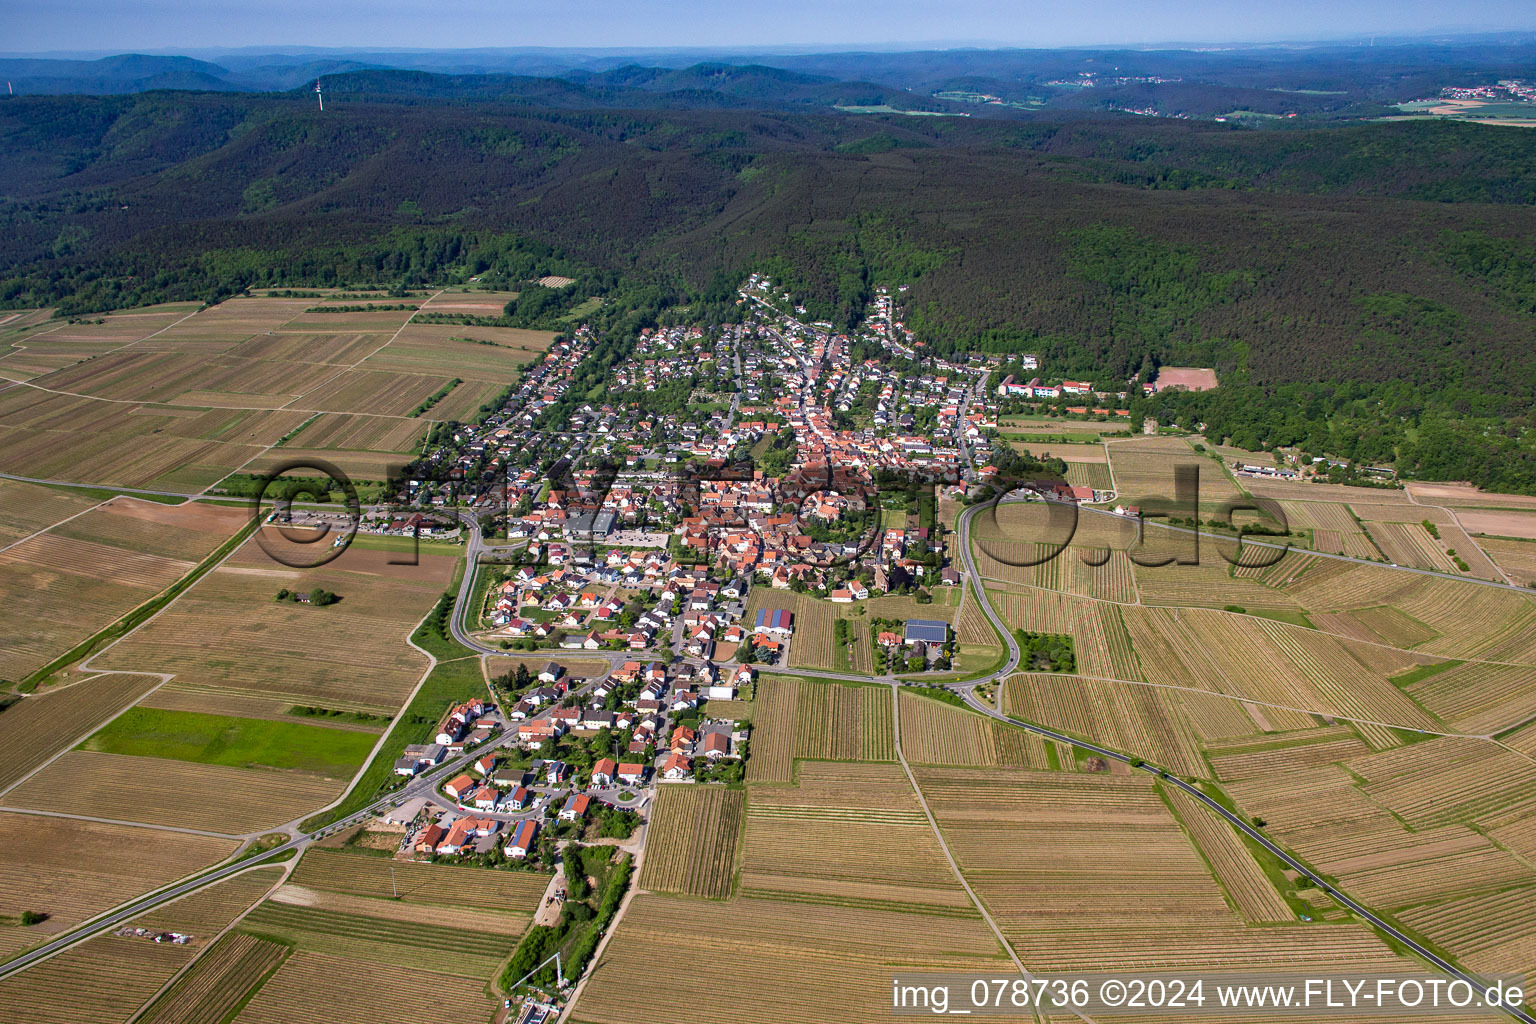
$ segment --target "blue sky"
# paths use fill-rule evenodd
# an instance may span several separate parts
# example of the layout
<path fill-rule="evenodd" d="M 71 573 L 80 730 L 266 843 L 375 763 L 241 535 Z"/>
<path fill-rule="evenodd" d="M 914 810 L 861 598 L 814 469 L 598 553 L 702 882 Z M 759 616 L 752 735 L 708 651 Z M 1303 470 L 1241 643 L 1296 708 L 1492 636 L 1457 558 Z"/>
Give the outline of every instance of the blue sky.
<path fill-rule="evenodd" d="M 1043 46 L 1315 40 L 1349 36 L 1536 29 L 1536 4 L 1529 0 L 1223 0 L 827 0 L 518 0 L 256 0 L 7 0 L 2 49 L 7 52 L 169 50 L 277 45 L 453 48 L 545 46 L 584 47 L 794 46 L 820 49 L 861 44 Z"/>

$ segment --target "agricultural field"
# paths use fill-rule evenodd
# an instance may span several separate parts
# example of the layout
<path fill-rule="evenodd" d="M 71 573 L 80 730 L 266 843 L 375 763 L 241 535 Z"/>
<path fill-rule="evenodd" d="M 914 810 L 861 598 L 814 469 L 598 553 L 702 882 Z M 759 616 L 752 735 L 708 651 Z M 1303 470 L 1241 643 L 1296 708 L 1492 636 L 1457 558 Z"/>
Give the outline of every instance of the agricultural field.
<path fill-rule="evenodd" d="M 1536 510 L 1536 496 L 1485 492 L 1470 484 L 1412 482 L 1405 485 L 1407 491 L 1420 503 L 1461 508 L 1489 508 L 1514 510 L 1527 509 Z"/>
<path fill-rule="evenodd" d="M 1033 632 L 1052 633 L 1068 633 L 1067 623 L 1077 599 L 1064 594 L 1033 589 L 995 589 L 988 587 L 987 594 L 991 606 L 1009 627 Z"/>
<path fill-rule="evenodd" d="M 961 868 L 1024 962 L 1036 971 L 1145 970 L 1286 966 L 1337 969 L 1394 964 L 1405 967 L 1370 930 L 1352 923 L 1322 923 L 1258 929 L 1248 928 L 1246 913 L 1278 919 L 1280 905 L 1265 892 L 1259 875 L 1203 826 L 1188 834 L 1152 779 L 1141 774 L 1081 774 L 998 769 L 918 768 L 918 781 Z M 1211 873 L 1213 862 L 1219 866 L 1229 890 Z"/>
<path fill-rule="evenodd" d="M 1377 566 L 1320 559 L 1312 563 L 1298 562 L 1294 572 L 1266 583 L 1293 598 L 1308 614 L 1393 606 L 1434 631 L 1440 636 L 1415 647 L 1416 652 L 1447 657 L 1473 657 L 1520 664 L 1536 663 L 1536 596 Z"/>
<path fill-rule="evenodd" d="M 168 505 L 128 496 L 118 496 L 94 509 L 54 528 L 49 534 L 80 541 L 108 545 L 137 553 L 187 561 L 199 560 L 232 536 L 249 520 L 247 509 L 193 502 L 176 505 Z"/>
<path fill-rule="evenodd" d="M 319 725 L 331 730 L 342 730 L 376 735 L 384 731 L 389 724 L 387 716 L 363 717 L 343 712 L 335 715 L 301 714 L 290 701 L 217 689 L 206 689 L 190 684 L 182 684 L 173 679 L 138 702 L 138 707 L 213 715 L 226 715 L 241 719 L 261 719 L 266 721 L 314 726 Z"/>
<path fill-rule="evenodd" d="M 390 337 L 389 333 L 333 333 L 319 332 L 313 333 L 285 331 L 281 333 L 255 335 L 228 351 L 230 357 L 258 360 L 279 360 L 331 365 L 337 367 L 353 365 L 387 343 Z"/>
<path fill-rule="evenodd" d="M 1254 496 L 1269 497 L 1284 501 L 1291 500 L 1336 503 L 1349 503 L 1360 502 L 1369 504 L 1406 503 L 1409 497 L 1403 490 L 1394 488 L 1328 484 L 1330 483 L 1262 477 L 1244 477 L 1243 488 Z"/>
<path fill-rule="evenodd" d="M 548 664 L 552 662 L 564 668 L 568 676 L 585 679 L 590 679 L 602 676 L 608 672 L 608 663 L 604 660 L 556 655 L 536 657 L 487 656 L 486 667 L 488 675 L 494 678 L 516 670 L 520 665 L 526 667 L 530 673 L 536 675 Z"/>
<path fill-rule="evenodd" d="M 843 763 L 808 761 L 800 764 L 796 787 L 754 787 L 747 808 L 740 891 L 746 896 L 839 906 L 920 909 L 924 912 L 974 917 L 974 908 L 957 882 L 916 799 L 905 773 L 895 764 Z M 807 849 L 818 851 L 814 858 L 804 856 Z"/>
<path fill-rule="evenodd" d="M 208 410 L 136 405 L 125 402 L 107 402 L 22 387 L 0 394 L 0 433 L 7 443 L 0 447 L 0 471 L 24 476 L 98 484 L 192 492 L 205 488 L 259 454 L 285 431 L 279 429 L 269 440 L 243 435 L 227 440 L 198 436 L 209 431 L 199 425 Z M 285 413 L 295 426 L 303 420 L 303 413 Z"/>
<path fill-rule="evenodd" d="M 35 910 L 50 915 L 45 930 L 27 929 L 11 923 L 0 927 L 0 951 L 12 952 L 36 944 L 58 930 L 75 925 L 129 899 L 223 860 L 238 848 L 236 840 L 174 833 L 112 824 L 0 812 L 0 837 L 8 853 L 0 865 L 0 916 L 12 923 L 24 910 Z M 70 856 L 61 858 L 59 850 L 70 850 Z"/>
<path fill-rule="evenodd" d="M 436 1018 L 447 1005 L 470 1019 L 490 1018 L 493 1004 L 484 993 L 484 981 L 391 963 L 311 952 L 302 948 L 291 954 L 234 1019 L 234 1024 L 408 1024 Z M 345 978 L 349 991 L 388 994 L 388 1001 L 368 998 L 335 999 L 337 978 Z"/>
<path fill-rule="evenodd" d="M 1077 669 L 1084 674 L 1117 679 L 1140 679 L 1140 668 L 1120 609 L 1113 604 L 1095 601 L 1077 601 L 1072 605 L 1069 631 L 1075 641 Z"/>
<path fill-rule="evenodd" d="M 1263 817 L 1270 832 L 1355 896 L 1382 909 L 1423 907 L 1479 893 L 1486 895 L 1533 882 L 1531 869 L 1504 845 L 1502 830 L 1529 818 L 1536 774 L 1528 762 L 1483 741 L 1444 738 L 1351 759 L 1340 765 L 1322 765 L 1230 783 L 1227 790 L 1245 812 Z M 1473 909 L 1459 919 L 1470 926 L 1477 920 Z M 1526 918 L 1525 934 L 1536 934 L 1536 922 Z"/>
<path fill-rule="evenodd" d="M 636 896 L 595 966 L 588 985 L 572 1010 L 572 1019 L 597 1024 L 634 1024 L 636 991 L 644 990 L 647 1002 L 664 1006 L 689 1005 L 688 1019 L 702 1024 L 756 1024 L 770 1021 L 797 1024 L 831 1020 L 860 1024 L 889 1020 L 891 970 L 913 969 L 988 972 L 1011 967 L 988 928 L 977 918 L 904 912 L 844 905 L 828 906 L 746 897 L 717 902 L 643 893 Z M 657 971 L 658 963 L 688 961 L 688 971 Z M 730 998 L 699 999 L 699 992 L 732 993 Z M 698 957 L 699 949 L 730 951 L 730 955 Z"/>
<path fill-rule="evenodd" d="M 898 701 L 902 749 L 908 760 L 915 764 L 1030 767 L 1043 769 L 1049 764 L 1044 743 L 1038 736 L 971 711 L 903 690 Z"/>
<path fill-rule="evenodd" d="M 20 808 L 113 818 L 234 835 L 266 830 L 300 817 L 339 796 L 345 782 L 306 775 L 260 769 L 226 767 L 151 757 L 139 757 L 72 749 L 6 794 L 8 804 Z M 211 794 L 205 800 L 189 796 L 199 793 Z"/>
<path fill-rule="evenodd" d="M 469 910 L 484 908 L 531 917 L 546 889 L 549 877 L 527 872 L 500 871 L 420 862 L 400 862 L 352 853 L 312 849 L 305 854 L 290 877 L 290 886 L 393 902 L 397 892 L 399 902 L 413 906 L 442 907 Z"/>
<path fill-rule="evenodd" d="M 737 850 L 746 800 L 745 791 L 710 785 L 664 785 L 659 788 L 650 817 L 645 860 L 639 884 L 646 890 L 718 899 L 729 897 L 735 880 Z"/>
<path fill-rule="evenodd" d="M 0 550 L 53 525 L 96 506 L 100 502 L 83 494 L 65 489 L 0 479 Z"/>
<path fill-rule="evenodd" d="M 1208 518 L 1226 501 L 1239 497 L 1242 492 L 1218 461 L 1194 451 L 1190 443 L 1181 438 L 1136 438 L 1108 443 L 1110 462 L 1119 501 L 1150 507 L 1161 500 L 1170 504 L 1175 500 L 1175 466 L 1192 466 L 1198 469 L 1199 518 Z M 1187 516 L 1187 512 L 1174 513 Z"/>
<path fill-rule="evenodd" d="M 1135 565 L 1132 572 L 1143 603 L 1150 605 L 1217 608 L 1233 605 L 1245 608 L 1283 611 L 1300 609 L 1300 605 L 1292 596 L 1232 572 L 1232 566 L 1216 552 L 1214 542 L 1202 540 L 1198 557 L 1199 564 L 1170 564 L 1158 566 Z M 1176 549 L 1168 547 L 1167 554 L 1173 554 Z"/>
<path fill-rule="evenodd" d="M 246 994 L 264 981 L 288 955 L 288 947 L 280 943 L 235 932 L 225 937 L 199 958 L 188 972 L 175 982 L 141 1019 L 147 1024 L 219 1024 L 234 1011 Z"/>
<path fill-rule="evenodd" d="M 1410 826 L 1422 830 L 1454 823 L 1472 823 L 1484 829 L 1497 829 L 1536 810 L 1536 765 L 1524 756 L 1485 740 L 1456 737 L 1436 737 L 1407 747 L 1375 753 L 1346 762 L 1350 771 L 1363 781 L 1362 790 L 1374 801 L 1390 810 Z"/>
<path fill-rule="evenodd" d="M 483 316 L 501 315 L 508 303 L 518 297 L 519 292 L 463 287 L 448 288 L 430 297 L 422 305 L 422 312 L 458 313 Z M 541 280 L 548 287 L 560 287 L 557 283 Z M 563 283 L 573 283 L 568 279 L 564 279 Z"/>
<path fill-rule="evenodd" d="M 349 779 L 376 744 L 370 733 L 333 729 L 319 725 L 235 717 L 134 706 L 85 741 L 81 749 L 123 755 L 166 758 L 227 767 L 262 767 L 332 779 Z"/>
<path fill-rule="evenodd" d="M 748 762 L 748 779 L 753 782 L 790 782 L 797 758 L 849 760 L 895 760 L 890 690 L 884 686 L 839 685 L 765 674 L 756 685 L 752 755 Z"/>
<path fill-rule="evenodd" d="M 213 935 L 266 896 L 282 879 L 282 867 L 274 865 L 249 869 L 160 906 L 134 919 L 134 924 L 153 929 L 181 931 L 194 934 L 200 941 L 197 946 L 204 949 Z"/>
<path fill-rule="evenodd" d="M 494 381 L 465 380 L 421 415 L 424 419 L 442 421 L 473 421 L 481 407 L 493 401 L 504 389 L 505 385 Z"/>
<path fill-rule="evenodd" d="M 1502 572 L 1518 585 L 1529 586 L 1536 583 L 1536 541 L 1523 539 L 1479 538 L 1479 543 Z"/>
<path fill-rule="evenodd" d="M 387 893 L 382 897 L 360 896 L 328 889 L 314 889 L 289 883 L 279 888 L 271 897 L 274 903 L 384 920 L 448 927 L 458 926 L 473 931 L 516 938 L 522 935 L 532 920 L 532 911 L 543 892 L 542 888 L 508 910 L 494 904 L 466 907 L 407 900 L 404 890 L 398 899 Z M 371 834 L 381 840 L 380 846 L 348 848 L 342 855 L 352 857 L 365 856 L 364 850 L 392 853 L 399 837 L 396 833 L 378 832 Z M 327 844 L 334 842 L 339 846 L 341 839 L 327 840 L 313 850 L 335 849 Z M 538 881 L 547 882 L 547 876 L 533 875 Z M 394 884 L 400 889 L 398 874 Z"/>
<path fill-rule="evenodd" d="M 421 554 L 418 565 L 391 565 L 392 553 L 353 547 L 319 569 L 299 570 L 277 564 L 252 540 L 186 591 L 161 614 L 98 658 L 99 667 L 175 673 L 179 684 L 341 710 L 392 715 L 422 675 L 426 658 L 405 644 L 407 636 L 437 600 L 451 577 L 454 559 L 443 555 Z M 318 586 L 342 596 L 337 604 L 321 607 L 274 601 L 279 589 L 308 590 Z"/>
<path fill-rule="evenodd" d="M 1387 679 L 1387 673 L 1353 652 L 1363 647 L 1356 641 L 1268 619 L 1193 608 L 1172 610 L 1127 608 L 1122 610 L 1146 681 L 1228 694 L 1255 702 L 1248 712 L 1277 731 L 1311 727 L 1313 713 L 1360 720 L 1362 733 L 1374 747 L 1395 746 L 1399 742 L 1387 728 L 1365 723 L 1382 722 L 1405 728 L 1438 729 L 1440 725 Z M 1414 664 L 1409 661 L 1397 664 L 1398 671 Z"/>
<path fill-rule="evenodd" d="M 999 422 L 999 430 L 1018 433 L 1063 435 L 1070 434 L 1095 435 L 1127 430 L 1127 424 L 1119 421 L 1103 422 L 1092 420 L 1071 420 L 1058 417 L 1020 415 L 1002 417 Z"/>
<path fill-rule="evenodd" d="M 1457 571 L 1456 566 L 1420 523 L 1377 522 L 1369 521 L 1365 524 L 1367 532 L 1386 558 L 1395 564 L 1452 573 Z"/>
<path fill-rule="evenodd" d="M 1003 713 L 1150 759 L 1181 775 L 1205 776 L 1208 772 L 1201 753 L 1198 734 L 1188 719 L 1179 692 L 1168 689 L 1073 676 L 1023 673 L 1009 677 L 1002 686 Z"/>
<path fill-rule="evenodd" d="M 193 400 L 205 397 L 217 398 L 227 393 L 237 398 L 232 407 L 277 408 L 315 387 L 336 370 L 328 365 L 288 360 L 232 359 L 222 354 L 188 350 L 184 345 L 171 349 L 140 347 L 110 353 L 37 379 L 31 383 L 54 392 L 121 401 L 183 405 L 206 404 L 212 406 L 227 404 L 216 401 L 201 403 Z"/>
<path fill-rule="evenodd" d="M 414 315 L 415 309 L 391 309 L 386 307 L 399 304 L 387 301 L 358 303 L 354 300 L 340 300 L 330 303 L 320 303 L 308 308 L 286 323 L 286 329 L 294 331 L 322 332 L 331 331 L 365 331 L 382 332 L 392 335 L 407 323 Z M 337 309 L 354 305 L 365 305 L 367 309 L 355 310 Z"/>
<path fill-rule="evenodd" d="M 241 468 L 244 473 L 272 472 L 309 459 L 319 458 L 336 466 L 355 481 L 384 481 L 398 474 L 409 459 L 409 454 L 404 453 L 335 449 L 312 449 L 285 446 L 257 457 Z M 417 420 L 407 420 L 411 423 L 421 422 Z"/>
<path fill-rule="evenodd" d="M 1074 461 L 1067 464 L 1067 482 L 1074 486 L 1084 486 L 1100 491 L 1113 490 L 1113 483 L 1107 463 Z"/>
<path fill-rule="evenodd" d="M 409 453 L 417 451 L 422 445 L 428 425 L 428 420 L 341 413 L 321 413 L 302 428 L 290 441 L 294 447 L 308 449 L 339 449 Z"/>
<path fill-rule="evenodd" d="M 0 1021 L 45 1024 L 78 1024 L 82 1021 L 125 1021 L 195 954 L 191 948 L 137 938 L 104 935 L 77 946 L 0 982 Z"/>
<path fill-rule="evenodd" d="M 438 374 L 505 385 L 514 379 L 520 368 L 538 358 L 548 347 L 555 335 L 551 332 L 499 327 L 480 327 L 434 324 L 410 324 L 392 341 L 362 362 L 362 369 L 402 373 Z"/>
<path fill-rule="evenodd" d="M 298 952 L 341 957 L 355 964 L 372 962 L 381 966 L 397 966 L 404 963 L 435 973 L 475 979 L 477 986 L 493 975 L 516 946 L 516 935 L 476 931 L 464 924 L 428 924 L 422 921 L 329 910 L 301 904 L 268 900 L 251 912 L 240 925 L 243 930 L 259 936 L 276 938 L 292 943 Z"/>
<path fill-rule="evenodd" d="M 1165 787 L 1164 792 L 1172 810 L 1205 860 L 1235 910 L 1247 921 L 1258 924 L 1280 924 L 1294 922 L 1296 914 L 1255 858 L 1243 836 L 1232 826 L 1212 813 L 1191 796 L 1176 787 Z"/>
<path fill-rule="evenodd" d="M 960 613 L 954 624 L 957 639 L 959 643 L 996 646 L 998 641 L 991 624 L 973 593 L 967 593 Z"/>
<path fill-rule="evenodd" d="M 0 358 L 0 376 L 33 381 L 38 387 L 12 389 L 0 402 L 0 426 L 8 439 L 0 469 L 21 475 L 160 489 L 199 491 L 253 460 L 316 412 L 404 418 L 455 376 L 466 380 L 422 419 L 405 422 L 322 422 L 312 425 L 300 447 L 317 451 L 410 452 L 432 417 L 467 417 L 550 344 L 550 332 L 423 325 L 402 329 L 410 313 L 384 310 L 319 315 L 306 312 L 310 300 L 235 298 L 203 311 L 187 306 L 109 316 L 103 325 L 28 325 L 0 339 L 11 345 Z M 352 455 L 345 469 L 370 479 L 382 478 L 381 463 Z"/>
<path fill-rule="evenodd" d="M 1457 520 L 1467 531 L 1483 536 L 1517 539 L 1536 540 L 1536 505 L 1527 510 L 1519 511 L 1506 510 L 1462 511 L 1456 513 Z"/>
<path fill-rule="evenodd" d="M 1532 927 L 1530 909 L 1536 899 L 1536 886 L 1527 885 L 1492 894 L 1478 894 L 1443 903 L 1415 907 L 1398 914 L 1401 921 L 1441 947 L 1454 950 L 1460 963 L 1469 969 L 1489 975 L 1507 975 L 1528 970 L 1531 963 L 1536 961 L 1536 928 Z"/>
<path fill-rule="evenodd" d="M 1372 750 L 1349 729 L 1341 726 L 1328 726 L 1292 734 L 1272 734 L 1257 741 L 1209 745 L 1210 761 L 1217 778 L 1228 781 L 1282 774 L 1325 764 L 1338 763 L 1369 754 Z"/>
<path fill-rule="evenodd" d="M 796 712 L 796 757 L 835 760 L 889 761 L 894 759 L 894 734 L 891 724 L 891 699 L 889 690 L 883 686 L 851 686 L 800 680 L 798 688 L 798 706 Z"/>
<path fill-rule="evenodd" d="M 1306 530 L 1312 530 L 1314 549 L 1333 554 L 1342 554 L 1360 558 L 1379 558 L 1381 554 L 1349 507 L 1341 503 L 1321 500 L 1285 500 L 1279 502 L 1289 528 L 1294 533 Z"/>
<path fill-rule="evenodd" d="M 387 416 L 405 416 L 449 382 L 450 377 L 415 374 L 401 374 L 348 369 L 337 374 L 305 394 L 294 406 L 305 410 L 342 413 L 364 410 L 372 414 Z"/>
<path fill-rule="evenodd" d="M 417 862 L 402 862 L 357 851 L 307 850 L 286 884 L 242 921 L 241 930 L 263 938 L 277 938 L 294 947 L 291 956 L 236 1019 L 265 1021 L 325 1019 L 411 1021 L 396 1000 L 370 1018 L 354 1016 L 352 1009 L 339 1009 L 341 1017 L 314 1017 L 309 1004 L 323 1002 L 334 983 L 309 969 L 317 963 L 344 963 L 348 979 L 388 971 L 391 985 L 420 986 L 433 979 L 440 990 L 459 993 L 461 1006 L 476 1005 L 486 980 L 497 972 L 532 919 L 549 882 L 549 875 Z"/>
<path fill-rule="evenodd" d="M 0 712 L 0 796 L 49 759 L 72 745 L 107 719 L 128 707 L 161 682 L 156 676 L 129 674 L 106 674 L 74 678 L 22 698 Z"/>
<path fill-rule="evenodd" d="M 13 636 L 0 652 L 0 678 L 22 679 L 173 584 L 246 523 L 245 510 L 202 505 L 185 508 L 120 497 L 52 529 L 0 551 L 0 591 L 11 610 Z"/>

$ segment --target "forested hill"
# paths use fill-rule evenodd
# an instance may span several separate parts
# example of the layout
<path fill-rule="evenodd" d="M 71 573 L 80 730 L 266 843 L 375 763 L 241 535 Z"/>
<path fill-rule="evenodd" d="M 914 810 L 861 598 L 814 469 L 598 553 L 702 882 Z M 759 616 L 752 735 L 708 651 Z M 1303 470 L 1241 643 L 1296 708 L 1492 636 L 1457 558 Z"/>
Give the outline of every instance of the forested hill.
<path fill-rule="evenodd" d="M 247 286 L 418 281 L 481 274 L 515 283 L 555 260 L 593 289 L 656 282 L 685 295 L 753 268 L 769 269 L 823 316 L 854 317 L 875 283 L 908 283 L 906 319 L 933 351 L 1040 351 L 1057 371 L 1114 382 L 1158 363 L 1214 365 L 1230 388 L 1328 385 L 1326 402 L 1366 399 L 1401 420 L 1430 409 L 1515 422 L 1536 404 L 1536 132 L 1424 121 L 1255 132 L 1222 124 L 1127 117 L 1027 122 L 749 111 L 556 109 L 509 103 L 340 98 L 318 112 L 311 91 L 280 95 L 160 93 L 103 97 L 16 97 L 0 106 L 0 302 L 84 311 L 135 302 L 226 294 Z M 389 90 L 409 93 L 409 79 L 383 79 Z"/>

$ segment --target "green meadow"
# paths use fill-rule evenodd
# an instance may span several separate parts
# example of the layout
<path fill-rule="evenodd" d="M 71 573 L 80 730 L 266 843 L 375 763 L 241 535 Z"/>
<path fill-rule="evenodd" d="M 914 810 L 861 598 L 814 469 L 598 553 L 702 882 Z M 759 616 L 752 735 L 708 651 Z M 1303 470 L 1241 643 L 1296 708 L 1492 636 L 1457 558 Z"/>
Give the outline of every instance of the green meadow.
<path fill-rule="evenodd" d="M 220 716 L 201 713 L 133 707 L 84 742 L 81 749 L 111 753 L 164 758 L 233 767 L 260 767 L 307 772 L 332 777 L 349 777 L 364 760 L 378 738 L 373 734 L 306 724 Z"/>

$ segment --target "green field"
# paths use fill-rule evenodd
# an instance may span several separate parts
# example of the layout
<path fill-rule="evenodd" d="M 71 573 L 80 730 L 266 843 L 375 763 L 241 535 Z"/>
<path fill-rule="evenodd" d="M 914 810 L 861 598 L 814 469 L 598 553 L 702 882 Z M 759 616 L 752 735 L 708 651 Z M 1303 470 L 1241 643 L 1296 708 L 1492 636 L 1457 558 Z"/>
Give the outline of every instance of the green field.
<path fill-rule="evenodd" d="M 374 734 L 305 724 L 230 717 L 190 712 L 134 707 L 85 741 L 81 749 L 120 754 L 164 758 L 233 767 L 262 767 L 309 772 L 330 777 L 349 777 L 377 742 Z"/>

